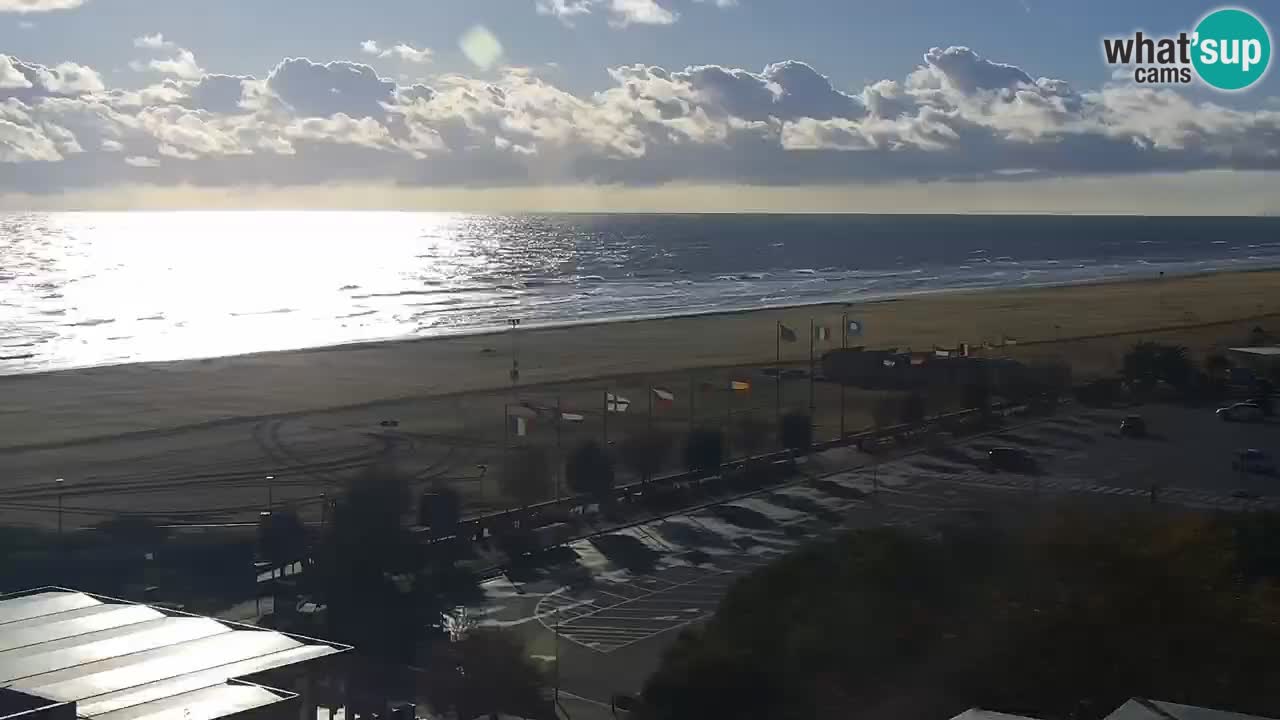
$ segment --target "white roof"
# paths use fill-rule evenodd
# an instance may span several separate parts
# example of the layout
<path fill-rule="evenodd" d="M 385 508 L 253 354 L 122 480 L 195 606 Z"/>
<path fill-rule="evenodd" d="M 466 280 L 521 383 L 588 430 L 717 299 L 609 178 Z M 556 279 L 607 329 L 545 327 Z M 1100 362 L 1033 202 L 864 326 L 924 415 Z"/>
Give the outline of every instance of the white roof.
<path fill-rule="evenodd" d="M 207 720 L 278 702 L 293 694 L 235 682 L 237 678 L 341 652 L 348 648 L 284 634 L 56 588 L 39 590 L 23 595 L 0 597 L 0 686 L 51 702 L 75 702 L 77 717 L 99 720 L 156 720 L 190 709 L 190 716 Z"/>
<path fill-rule="evenodd" d="M 1263 717 L 1166 702 L 1135 698 L 1130 700 L 1103 720 L 1269 720 Z"/>
<path fill-rule="evenodd" d="M 1258 346 L 1256 347 L 1240 347 L 1228 348 L 1232 352 L 1261 356 L 1280 356 L 1280 346 Z"/>

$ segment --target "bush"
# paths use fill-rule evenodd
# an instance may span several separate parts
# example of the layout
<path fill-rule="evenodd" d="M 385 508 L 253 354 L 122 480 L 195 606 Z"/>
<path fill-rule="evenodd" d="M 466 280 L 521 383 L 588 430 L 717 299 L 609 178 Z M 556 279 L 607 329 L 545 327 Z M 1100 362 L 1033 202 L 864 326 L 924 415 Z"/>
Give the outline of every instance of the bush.
<path fill-rule="evenodd" d="M 701 428 L 691 431 L 687 436 L 684 454 L 685 467 L 691 472 L 706 474 L 714 474 L 719 472 L 724 459 L 724 449 L 723 434 L 720 430 L 712 428 Z"/>

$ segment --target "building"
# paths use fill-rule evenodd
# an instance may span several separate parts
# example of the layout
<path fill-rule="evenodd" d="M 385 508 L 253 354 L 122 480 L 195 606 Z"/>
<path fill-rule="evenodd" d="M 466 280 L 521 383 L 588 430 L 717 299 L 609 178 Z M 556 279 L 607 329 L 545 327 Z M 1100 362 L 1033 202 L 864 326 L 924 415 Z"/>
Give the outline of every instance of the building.
<path fill-rule="evenodd" d="M 330 669 L 351 647 L 60 588 L 43 588 L 0 597 L 0 720 L 161 720 L 214 720 L 220 718 L 263 720 L 315 720 L 318 696 Z"/>
<path fill-rule="evenodd" d="M 1268 720 L 1267 718 L 1237 713 L 1139 698 L 1132 698 L 1102 720 Z M 1037 720 L 1034 718 L 1007 714 L 977 709 L 972 709 L 957 716 L 951 720 Z"/>
<path fill-rule="evenodd" d="M 1280 374 L 1280 345 L 1265 346 L 1235 347 L 1227 349 L 1231 359 L 1238 366 L 1251 368 L 1259 377 L 1274 377 Z"/>

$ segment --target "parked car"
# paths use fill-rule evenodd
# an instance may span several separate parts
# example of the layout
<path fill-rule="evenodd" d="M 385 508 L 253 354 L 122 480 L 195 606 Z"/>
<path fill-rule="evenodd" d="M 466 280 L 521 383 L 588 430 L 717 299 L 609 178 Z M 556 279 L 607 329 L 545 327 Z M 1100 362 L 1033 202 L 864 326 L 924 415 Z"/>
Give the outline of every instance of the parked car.
<path fill-rule="evenodd" d="M 1270 456 L 1262 450 L 1255 449 L 1239 450 L 1232 461 L 1232 470 L 1236 472 L 1272 475 L 1277 473 L 1276 465 Z"/>
<path fill-rule="evenodd" d="M 1225 421 L 1242 422 L 1254 422 L 1262 420 L 1264 414 L 1262 409 L 1256 402 L 1240 402 L 1226 407 L 1220 408 L 1215 412 L 1219 418 Z"/>
<path fill-rule="evenodd" d="M 1147 433 L 1147 429 L 1145 421 L 1143 417 L 1138 415 L 1128 415 L 1122 421 L 1120 427 L 1120 434 L 1132 437 L 1145 437 Z"/>
<path fill-rule="evenodd" d="M 1003 470 L 1015 472 L 1033 472 L 1038 469 L 1038 465 L 1034 457 L 1024 449 L 1008 447 L 996 447 L 989 450 L 988 455 L 989 466 L 993 470 Z"/>

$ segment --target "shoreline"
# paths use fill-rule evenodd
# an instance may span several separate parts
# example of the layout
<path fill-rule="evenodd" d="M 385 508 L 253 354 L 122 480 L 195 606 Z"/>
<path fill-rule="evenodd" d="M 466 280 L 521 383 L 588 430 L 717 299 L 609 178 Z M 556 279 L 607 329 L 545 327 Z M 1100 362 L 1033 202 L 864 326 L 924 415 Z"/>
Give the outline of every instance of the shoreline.
<path fill-rule="evenodd" d="M 753 307 L 719 309 L 693 312 L 555 321 L 523 325 L 517 335 L 557 330 L 668 321 L 740 316 L 760 312 L 780 312 L 829 308 L 851 309 L 861 306 L 874 306 L 925 298 L 1046 290 L 1058 288 L 1083 288 L 1099 286 L 1155 283 L 1202 277 L 1280 272 L 1279 266 L 1200 270 L 1181 273 L 1162 273 L 1157 276 L 1130 276 L 1012 285 L 943 288 L 909 291 L 849 300 L 826 300 L 796 303 L 764 304 Z M 83 373 L 124 368 L 160 368 L 182 364 L 201 363 L 222 360 L 252 360 L 284 355 L 298 355 L 370 350 L 455 340 L 494 337 L 509 337 L 512 330 L 500 327 L 478 327 L 426 336 L 398 336 L 274 350 L 262 350 L 243 353 L 159 360 L 143 360 L 119 363 L 100 363 L 29 372 L 0 373 L 0 382 L 68 373 Z"/>
<path fill-rule="evenodd" d="M 1015 338 L 1019 344 L 995 352 L 1027 361 L 1065 360 L 1082 376 L 1113 371 L 1135 334 L 1187 345 L 1195 356 L 1224 342 L 1237 343 L 1255 321 L 1280 315 L 1280 270 L 1248 270 L 1019 288 L 944 290 L 858 302 L 792 306 L 646 319 L 599 321 L 522 328 L 516 335 L 522 379 L 515 392 L 531 396 L 551 385 L 574 383 L 603 387 L 606 379 L 641 387 L 654 378 L 696 371 L 711 379 L 732 371 L 750 374 L 750 366 L 805 363 L 809 359 L 808 321 L 831 328 L 834 341 L 816 343 L 815 356 L 839 346 L 840 315 L 846 311 L 864 324 L 866 334 L 849 342 L 851 346 L 923 348 Z M 325 424 L 340 411 L 513 391 L 508 375 L 512 361 L 507 329 L 490 332 L 268 352 L 228 357 L 115 365 L 5 376 L 6 403 L 0 409 L 0 453 L 23 448 L 49 448 L 121 438 L 179 434 L 187 430 L 271 418 L 312 416 L 307 422 Z M 776 322 L 796 330 L 797 342 L 776 343 Z"/>

